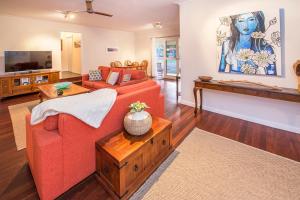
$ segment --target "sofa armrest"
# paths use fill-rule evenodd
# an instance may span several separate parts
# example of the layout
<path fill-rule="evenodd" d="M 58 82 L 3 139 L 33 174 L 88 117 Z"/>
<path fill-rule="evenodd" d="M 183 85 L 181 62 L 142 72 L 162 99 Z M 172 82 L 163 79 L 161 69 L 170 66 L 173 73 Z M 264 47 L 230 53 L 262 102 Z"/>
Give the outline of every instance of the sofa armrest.
<path fill-rule="evenodd" d="M 94 135 L 95 128 L 89 126 L 82 121 L 71 115 L 62 113 L 59 114 L 58 127 L 59 133 L 63 139 L 64 159 L 63 157 L 64 163 L 63 169 L 64 173 L 64 184 L 67 189 L 79 182 L 83 179 L 91 174 L 95 171 L 95 163 L 90 162 L 95 159 L 95 133 Z"/>
<path fill-rule="evenodd" d="M 53 199 L 57 197 L 63 190 L 64 186 L 63 174 L 63 152 L 62 137 L 58 133 L 58 131 L 48 131 L 44 129 L 41 126 L 33 129 L 32 132 L 33 160 L 33 168 L 31 168 L 32 172 L 37 188 L 39 195 L 41 199 Z"/>
<path fill-rule="evenodd" d="M 82 82 L 90 80 L 89 79 L 89 74 L 83 74 L 82 77 Z"/>

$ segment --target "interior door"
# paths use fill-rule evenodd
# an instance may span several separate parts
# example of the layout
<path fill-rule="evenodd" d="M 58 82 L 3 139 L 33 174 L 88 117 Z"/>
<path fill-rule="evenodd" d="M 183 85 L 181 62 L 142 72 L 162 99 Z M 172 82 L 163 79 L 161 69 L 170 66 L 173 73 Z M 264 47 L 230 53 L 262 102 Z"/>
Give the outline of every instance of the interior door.
<path fill-rule="evenodd" d="M 73 39 L 72 35 L 70 36 L 64 36 L 62 39 L 62 44 L 63 46 L 61 54 L 62 62 L 62 71 L 72 71 L 72 47 Z"/>

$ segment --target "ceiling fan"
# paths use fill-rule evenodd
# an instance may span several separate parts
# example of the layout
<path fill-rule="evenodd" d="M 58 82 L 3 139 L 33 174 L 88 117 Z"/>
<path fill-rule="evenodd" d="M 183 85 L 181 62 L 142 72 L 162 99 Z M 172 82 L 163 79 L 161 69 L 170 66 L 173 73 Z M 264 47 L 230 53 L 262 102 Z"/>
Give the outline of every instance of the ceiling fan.
<path fill-rule="evenodd" d="M 110 14 L 109 14 L 101 12 L 95 11 L 92 6 L 92 4 L 93 0 L 87 0 L 85 1 L 86 5 L 86 10 L 82 11 L 63 11 L 57 10 L 57 12 L 59 12 L 63 14 L 64 14 L 64 15 L 66 19 L 70 17 L 68 16 L 73 13 L 77 13 L 86 12 L 90 14 L 95 14 L 104 16 L 108 17 L 112 17 L 114 15 Z"/>

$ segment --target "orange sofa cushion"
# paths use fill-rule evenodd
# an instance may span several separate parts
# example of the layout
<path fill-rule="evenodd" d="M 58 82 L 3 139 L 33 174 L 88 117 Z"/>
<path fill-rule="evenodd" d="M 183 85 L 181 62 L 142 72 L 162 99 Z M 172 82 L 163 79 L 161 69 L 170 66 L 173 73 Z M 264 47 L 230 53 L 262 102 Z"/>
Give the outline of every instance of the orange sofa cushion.
<path fill-rule="evenodd" d="M 100 70 L 102 78 L 102 80 L 106 81 L 106 79 L 107 79 L 110 72 L 110 69 L 112 68 L 104 66 L 100 66 L 99 65 L 98 70 Z"/>
<path fill-rule="evenodd" d="M 145 72 L 141 70 L 125 70 L 124 73 L 130 73 L 131 75 L 131 80 L 138 80 L 143 79 L 147 76 L 145 76 Z"/>

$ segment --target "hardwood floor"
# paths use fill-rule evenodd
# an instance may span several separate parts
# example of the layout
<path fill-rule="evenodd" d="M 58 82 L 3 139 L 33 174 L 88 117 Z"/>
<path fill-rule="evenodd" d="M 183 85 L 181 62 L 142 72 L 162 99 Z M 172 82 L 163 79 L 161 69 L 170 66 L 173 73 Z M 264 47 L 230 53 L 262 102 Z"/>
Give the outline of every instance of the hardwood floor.
<path fill-rule="evenodd" d="M 158 81 L 164 91 L 165 97 L 165 113 L 167 118 L 173 121 L 173 141 L 178 145 L 191 130 L 195 127 L 253 146 L 300 162 L 300 135 L 295 133 L 288 132 L 249 122 L 205 111 L 194 117 L 193 108 L 180 104 L 176 104 L 176 88 L 175 81 Z M 0 195 L 0 199 L 39 199 L 36 190 L 25 156 L 25 150 L 17 151 L 15 146 L 13 132 L 8 106 L 38 99 L 37 94 L 32 95 L 27 95 L 3 100 L 0 104 Z M 105 200 L 111 198 L 103 189 L 99 183 L 95 175 L 91 175 L 57 199 L 98 199 Z"/>

